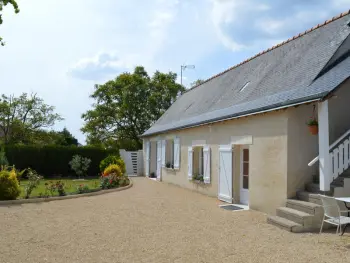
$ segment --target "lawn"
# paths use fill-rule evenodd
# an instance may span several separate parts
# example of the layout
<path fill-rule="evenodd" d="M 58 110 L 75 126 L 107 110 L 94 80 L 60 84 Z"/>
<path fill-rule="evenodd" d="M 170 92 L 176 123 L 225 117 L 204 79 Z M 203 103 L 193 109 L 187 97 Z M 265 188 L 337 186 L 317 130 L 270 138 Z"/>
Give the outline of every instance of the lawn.
<path fill-rule="evenodd" d="M 39 186 L 32 191 L 31 197 L 39 197 L 41 193 L 43 196 L 46 192 L 46 188 L 45 183 L 48 183 L 60 181 L 64 183 L 65 187 L 65 190 L 67 194 L 72 193 L 77 193 L 77 187 L 82 184 L 87 185 L 90 189 L 94 189 L 99 188 L 100 184 L 100 179 L 87 179 L 83 181 L 75 181 L 72 179 L 70 179 L 54 180 L 45 179 L 41 181 Z M 27 185 L 28 181 L 23 179 L 20 183 L 21 189 L 21 193 L 20 198 L 24 198 L 25 194 L 25 186 Z M 57 191 L 54 195 L 58 195 Z"/>

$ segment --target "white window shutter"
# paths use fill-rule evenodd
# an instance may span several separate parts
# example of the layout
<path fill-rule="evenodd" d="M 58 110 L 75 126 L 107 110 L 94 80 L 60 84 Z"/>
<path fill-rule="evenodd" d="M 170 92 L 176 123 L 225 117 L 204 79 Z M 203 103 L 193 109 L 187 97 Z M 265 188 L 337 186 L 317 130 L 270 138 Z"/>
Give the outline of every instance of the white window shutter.
<path fill-rule="evenodd" d="M 209 146 L 204 146 L 203 149 L 203 159 L 204 165 L 203 163 L 204 170 L 203 175 L 204 183 L 209 184 L 210 184 L 211 180 L 211 173 L 210 175 L 211 169 L 211 157 L 210 150 Z"/>
<path fill-rule="evenodd" d="M 192 180 L 193 163 L 193 149 L 192 147 L 188 147 L 188 179 L 191 180 Z"/>
<path fill-rule="evenodd" d="M 180 167 L 180 140 L 179 138 L 175 138 L 174 141 L 174 167 L 175 169 L 179 169 Z"/>
<path fill-rule="evenodd" d="M 162 140 L 162 167 L 165 167 L 166 157 L 166 140 Z"/>
<path fill-rule="evenodd" d="M 146 168 L 146 176 L 149 176 L 150 160 L 150 143 L 148 140 L 145 145 L 146 147 L 145 152 L 146 150 L 146 166 L 145 164 Z"/>

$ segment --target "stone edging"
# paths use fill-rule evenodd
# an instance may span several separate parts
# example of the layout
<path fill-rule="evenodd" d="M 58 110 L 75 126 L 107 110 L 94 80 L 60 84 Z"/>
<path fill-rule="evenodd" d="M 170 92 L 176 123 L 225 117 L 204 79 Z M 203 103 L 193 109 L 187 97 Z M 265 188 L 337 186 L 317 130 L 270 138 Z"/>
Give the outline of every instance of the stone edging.
<path fill-rule="evenodd" d="M 37 203 L 54 201 L 59 200 L 63 200 L 74 199 L 78 198 L 83 197 L 95 196 L 113 192 L 117 192 L 120 191 L 125 190 L 132 187 L 133 183 L 131 179 L 129 178 L 130 182 L 128 186 L 112 189 L 104 190 L 100 190 L 100 191 L 82 194 L 76 194 L 72 195 L 60 196 L 45 198 L 22 199 L 4 201 L 0 201 L 0 206 L 15 204 Z"/>

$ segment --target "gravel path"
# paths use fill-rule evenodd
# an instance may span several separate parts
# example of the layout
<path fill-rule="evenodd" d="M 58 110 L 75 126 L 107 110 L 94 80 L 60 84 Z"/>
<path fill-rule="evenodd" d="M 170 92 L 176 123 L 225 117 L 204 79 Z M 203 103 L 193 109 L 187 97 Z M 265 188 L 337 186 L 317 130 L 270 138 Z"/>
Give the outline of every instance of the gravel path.
<path fill-rule="evenodd" d="M 203 262 L 299 262 L 350 262 L 350 234 L 340 237 L 333 234 L 292 234 L 266 224 L 266 216 L 262 213 L 251 211 L 232 212 L 219 209 L 217 200 L 178 187 L 141 178 L 135 178 L 133 187 L 127 190 L 99 196 L 36 204 L 27 204 L 20 206 L 0 207 L 0 262 L 13 263 L 21 263 L 60 262 L 65 263 L 88 262 L 145 262 L 149 263 L 162 262 L 184 262 L 188 263 Z"/>

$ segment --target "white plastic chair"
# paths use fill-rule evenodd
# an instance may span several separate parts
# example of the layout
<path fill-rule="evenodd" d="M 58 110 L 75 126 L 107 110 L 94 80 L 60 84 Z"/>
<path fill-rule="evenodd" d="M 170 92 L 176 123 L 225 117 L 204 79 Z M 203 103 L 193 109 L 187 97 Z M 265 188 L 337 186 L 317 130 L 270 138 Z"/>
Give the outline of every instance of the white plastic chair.
<path fill-rule="evenodd" d="M 339 206 L 336 200 L 332 197 L 324 196 L 325 195 L 320 195 L 324 210 L 324 214 L 320 232 L 321 235 L 324 223 L 325 222 L 337 226 L 336 234 L 341 233 L 341 235 L 343 235 L 347 225 L 350 225 L 350 217 L 342 216 L 341 213 L 347 213 L 350 211 L 341 211 Z M 346 225 L 343 232 L 341 227 L 342 225 Z"/>

